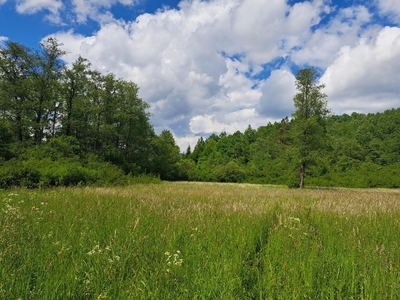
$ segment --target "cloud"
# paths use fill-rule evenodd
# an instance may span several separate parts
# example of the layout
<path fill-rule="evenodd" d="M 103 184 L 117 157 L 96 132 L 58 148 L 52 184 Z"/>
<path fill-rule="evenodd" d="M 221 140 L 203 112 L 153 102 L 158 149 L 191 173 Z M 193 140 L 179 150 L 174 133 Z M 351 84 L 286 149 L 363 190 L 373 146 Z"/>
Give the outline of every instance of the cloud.
<path fill-rule="evenodd" d="M 69 1 L 53 0 L 16 0 L 16 9 L 19 14 L 34 14 L 43 11 L 47 11 L 46 19 L 53 23 L 67 25 L 66 22 L 79 23 L 79 24 L 86 23 L 88 18 L 102 24 L 115 21 L 114 17 L 110 10 L 113 6 L 118 4 L 126 6 L 133 6 L 142 0 L 73 0 Z M 5 3 L 8 0 L 0 0 L 0 5 Z"/>
<path fill-rule="evenodd" d="M 307 64 L 322 68 L 326 68 L 336 59 L 338 51 L 345 45 L 355 46 L 359 41 L 360 36 L 370 38 L 377 30 L 376 26 L 368 26 L 373 16 L 365 6 L 355 6 L 346 8 L 339 9 L 335 16 L 325 25 L 318 28 L 311 34 L 309 39 L 305 42 L 303 47 L 299 50 L 292 51 L 291 58 L 296 64 L 301 65 Z"/>
<path fill-rule="evenodd" d="M 56 35 L 72 53 L 69 60 L 78 52 L 91 61 L 94 67 L 104 71 L 111 71 L 124 78 L 135 81 L 141 88 L 140 93 L 143 98 L 152 104 L 153 119 L 156 128 L 166 127 L 170 128 L 179 123 L 182 129 L 182 122 L 186 122 L 186 129 L 175 133 L 179 135 L 187 131 L 193 117 L 209 115 L 218 116 L 217 112 L 229 113 L 239 110 L 255 108 L 261 96 L 260 89 L 256 88 L 258 82 L 251 78 L 263 69 L 262 65 L 288 54 L 287 47 L 303 43 L 305 38 L 310 34 L 310 27 L 319 21 L 319 16 L 325 9 L 322 1 L 299 3 L 291 7 L 283 0 L 243 0 L 227 0 L 201 1 L 181 1 L 179 9 L 165 9 L 152 14 L 143 14 L 133 22 L 111 22 L 102 25 L 100 30 L 91 37 L 76 36 L 72 31 L 60 33 Z M 303 32 L 305 37 L 294 38 Z"/>
<path fill-rule="evenodd" d="M 329 97 L 330 105 L 337 114 L 353 112 L 353 111 L 366 112 L 372 112 L 381 111 L 385 109 L 400 106 L 400 72 L 400 28 L 392 27 L 385 27 L 379 33 L 375 40 L 361 39 L 358 45 L 353 47 L 347 46 L 342 47 L 338 56 L 332 65 L 328 67 L 321 79 L 326 85 L 325 90 Z"/>
<path fill-rule="evenodd" d="M 174 138 L 182 153 L 186 152 L 188 146 L 192 147 L 191 148 L 191 151 L 193 151 L 200 137 L 198 136 L 192 135 L 188 135 L 183 137 L 175 136 L 174 137 Z"/>
<path fill-rule="evenodd" d="M 222 116 L 210 115 L 206 115 L 196 116 L 191 119 L 190 123 L 190 127 L 191 131 L 195 134 L 205 134 L 225 132 L 232 133 L 236 131 L 243 131 L 243 127 L 245 129 L 251 120 L 258 117 L 254 108 L 249 109 L 245 109 L 229 113 Z"/>
<path fill-rule="evenodd" d="M 396 24 L 400 24 L 400 6 L 398 1 L 396 0 L 378 0 L 378 5 L 380 14 L 384 16 L 388 16 L 390 20 Z"/>
<path fill-rule="evenodd" d="M 63 44 L 62 47 L 68 54 L 62 58 L 66 63 L 71 64 L 78 58 L 80 54 L 85 52 L 85 48 L 91 47 L 95 41 L 95 37 L 86 37 L 80 34 L 76 34 L 71 28 L 70 30 L 61 32 L 52 35 L 50 36 L 55 37 Z"/>
<path fill-rule="evenodd" d="M 45 10 L 49 12 L 46 18 L 53 23 L 61 23 L 60 12 L 63 6 L 62 1 L 58 0 L 16 0 L 16 9 L 18 13 L 23 14 L 34 14 L 40 11 Z"/>
<path fill-rule="evenodd" d="M 321 81 L 327 84 L 328 104 L 336 113 L 362 109 L 373 111 L 398 106 L 399 59 L 397 42 L 397 27 L 384 28 L 374 22 L 373 11 L 362 5 L 338 9 L 321 0 L 300 2 L 290 6 L 285 0 L 185 0 L 180 2 L 179 9 L 162 9 L 153 14 L 142 14 L 135 20 L 126 21 L 110 19 L 100 25 L 100 29 L 89 36 L 84 36 L 71 30 L 54 34 L 70 54 L 65 58 L 70 64 L 80 55 L 89 59 L 95 69 L 105 72 L 114 72 L 117 76 L 136 82 L 140 88 L 140 96 L 151 105 L 152 121 L 157 133 L 166 128 L 171 130 L 180 145 L 196 139 L 202 134 L 225 131 L 229 133 L 245 129 L 249 124 L 254 128 L 291 115 L 295 91 L 293 70 L 308 65 L 319 67 L 324 74 Z M 75 10 L 82 6 L 82 14 L 78 19 L 83 22 L 91 11 L 98 11 L 111 6 L 118 1 L 75 1 Z M 124 5 L 135 5 L 133 0 L 119 1 Z"/>
<path fill-rule="evenodd" d="M 138 2 L 138 0 L 72 0 L 73 11 L 76 16 L 76 21 L 79 23 L 85 23 L 88 17 L 92 19 L 101 23 L 109 22 L 114 19 L 113 15 L 108 11 L 113 5 L 117 4 L 121 4 L 127 6 L 131 6 Z"/>
<path fill-rule="evenodd" d="M 232 55 L 236 53 L 245 53 L 245 61 L 257 64 L 264 64 L 278 57 L 287 55 L 288 51 L 292 48 L 301 46 L 311 33 L 311 27 L 319 23 L 321 14 L 325 13 L 327 9 L 323 2 L 319 0 L 308 2 L 303 2 L 290 6 L 285 1 L 279 0 L 246 0 L 241 2 L 234 10 L 231 18 L 232 28 L 229 34 L 232 38 L 229 45 L 225 45 L 227 53 Z"/>
<path fill-rule="evenodd" d="M 295 84 L 295 77 L 289 71 L 285 70 L 276 70 L 272 72 L 270 77 L 266 79 L 261 89 L 262 95 L 259 102 L 258 108 L 261 115 L 272 118 L 279 116 L 283 118 L 287 116 L 290 117 L 293 110 L 293 98 L 296 93 Z"/>

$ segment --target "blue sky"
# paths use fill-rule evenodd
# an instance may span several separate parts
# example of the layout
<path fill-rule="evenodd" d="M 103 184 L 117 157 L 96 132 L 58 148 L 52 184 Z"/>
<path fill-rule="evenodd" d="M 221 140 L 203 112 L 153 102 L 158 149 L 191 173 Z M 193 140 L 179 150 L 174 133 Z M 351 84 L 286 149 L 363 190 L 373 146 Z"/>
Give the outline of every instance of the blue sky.
<path fill-rule="evenodd" d="M 325 83 L 329 106 L 335 114 L 358 112 L 367 113 L 400 107 L 400 0 L 375 0 L 371 1 L 351 0 L 332 1 L 324 0 L 301 1 L 285 0 L 103 0 L 17 0 L 0 0 L 0 40 L 11 40 L 36 49 L 42 39 L 53 36 L 63 43 L 68 54 L 64 59 L 69 65 L 80 55 L 90 60 L 93 67 L 103 72 L 113 72 L 119 77 L 136 82 L 140 88 L 140 96 L 151 105 L 152 121 L 157 133 L 164 129 L 171 130 L 183 151 L 190 143 L 193 147 L 200 136 L 205 137 L 212 133 L 243 131 L 250 125 L 255 128 L 291 115 L 293 109 L 294 81 L 295 70 L 307 66 L 316 66 L 321 72 L 321 83 Z"/>
<path fill-rule="evenodd" d="M 74 20 L 70 16 L 73 5 L 72 1 L 61 1 L 65 7 L 60 10 L 61 22 L 52 22 L 47 19 L 49 12 L 42 3 L 47 1 L 20 1 L 0 0 L 0 4 L 4 2 L 0 7 L 0 36 L 6 36 L 10 40 L 21 43 L 30 47 L 37 47 L 43 37 L 50 35 L 55 32 L 72 28 L 77 32 L 88 35 L 99 29 L 102 26 L 96 20 L 88 19 L 83 23 L 78 23 Z M 142 0 L 137 2 L 133 1 L 127 1 L 133 4 L 126 5 L 117 2 L 110 6 L 99 9 L 99 13 L 106 11 L 110 11 L 116 19 L 133 20 L 138 16 L 144 13 L 153 13 L 165 7 L 173 8 L 177 8 L 180 0 L 155 0 Z M 34 13 L 28 11 L 24 12 L 17 12 L 17 5 L 22 2 L 26 2 L 38 7 L 38 11 Z M 111 3 L 117 1 L 108 1 Z"/>

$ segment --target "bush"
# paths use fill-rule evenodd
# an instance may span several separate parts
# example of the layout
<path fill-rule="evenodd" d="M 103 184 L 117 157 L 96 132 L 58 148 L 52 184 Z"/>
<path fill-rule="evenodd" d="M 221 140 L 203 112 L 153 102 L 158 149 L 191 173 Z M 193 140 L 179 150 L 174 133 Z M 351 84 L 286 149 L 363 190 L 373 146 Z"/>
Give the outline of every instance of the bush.
<path fill-rule="evenodd" d="M 21 162 L 15 159 L 6 162 L 2 167 L 0 173 L 0 188 L 8 188 L 18 186 L 29 188 L 35 188 L 39 186 L 41 174 L 36 167 L 28 162 Z"/>
<path fill-rule="evenodd" d="M 158 184 L 162 182 L 162 181 L 159 176 L 150 175 L 144 174 L 131 177 L 128 179 L 129 184 Z"/>
<path fill-rule="evenodd" d="M 293 176 L 290 176 L 287 182 L 287 184 L 288 188 L 292 189 L 299 188 L 300 186 L 300 180 L 297 178 Z"/>
<path fill-rule="evenodd" d="M 196 166 L 196 163 L 191 159 L 183 159 L 176 163 L 177 169 L 177 180 L 189 180 L 192 178 L 194 170 Z"/>
<path fill-rule="evenodd" d="M 86 169 L 85 169 L 80 166 L 74 166 L 66 168 L 66 171 L 60 179 L 62 179 L 60 181 L 61 185 L 66 186 L 75 186 L 79 184 L 80 185 L 86 185 L 87 182 L 90 181 L 88 177 L 90 177 Z"/>
<path fill-rule="evenodd" d="M 81 162 L 77 156 L 67 158 L 61 158 L 57 160 L 53 160 L 49 157 L 31 157 L 26 160 L 21 160 L 13 159 L 5 162 L 0 170 L 0 188 L 21 187 L 33 188 L 40 187 L 63 186 L 92 185 L 104 186 L 117 185 L 125 185 L 129 183 L 128 178 L 121 169 L 116 166 L 106 162 L 99 161 L 95 156 L 91 156 L 87 162 Z"/>
<path fill-rule="evenodd" d="M 14 141 L 13 133 L 8 123 L 7 123 L 2 119 L 0 117 L 0 163 L 2 159 L 7 160 L 8 160 L 12 158 L 13 155 L 10 149 L 11 143 L 15 142 Z"/>
<path fill-rule="evenodd" d="M 246 177 L 246 173 L 236 162 L 232 161 L 227 164 L 222 166 L 218 166 L 215 171 L 215 175 L 216 175 L 218 181 L 223 182 L 232 182 L 236 183 L 244 181 Z"/>

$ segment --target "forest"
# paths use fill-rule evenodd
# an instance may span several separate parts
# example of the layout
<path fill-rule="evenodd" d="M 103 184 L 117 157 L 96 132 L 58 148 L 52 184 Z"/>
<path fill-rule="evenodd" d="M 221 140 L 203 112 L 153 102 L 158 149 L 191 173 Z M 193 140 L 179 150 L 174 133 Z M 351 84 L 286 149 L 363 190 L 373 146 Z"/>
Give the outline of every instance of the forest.
<path fill-rule="evenodd" d="M 269 123 L 256 129 L 250 126 L 242 132 L 213 134 L 206 138 L 200 138 L 192 150 L 190 145 L 185 153 L 181 153 L 170 130 L 156 134 L 150 122 L 149 104 L 138 96 L 139 87 L 134 83 L 118 78 L 112 73 L 104 74 L 92 69 L 89 61 L 80 56 L 70 67 L 61 59 L 65 54 L 57 40 L 50 38 L 40 44 L 39 49 L 31 49 L 15 42 L 5 41 L 0 49 L 0 188 L 19 186 L 30 188 L 58 186 L 95 186 L 126 185 L 136 178 L 151 178 L 172 181 L 240 182 L 285 185 L 293 188 L 307 186 L 330 187 L 334 186 L 366 188 L 379 187 L 400 188 L 400 108 L 372 114 L 333 115 L 327 108 L 327 95 L 322 93 L 323 85 L 317 85 L 318 73 L 312 68 L 301 69 L 296 77 L 296 87 L 299 92 L 294 98 L 293 116 L 283 118 L 280 122 Z"/>

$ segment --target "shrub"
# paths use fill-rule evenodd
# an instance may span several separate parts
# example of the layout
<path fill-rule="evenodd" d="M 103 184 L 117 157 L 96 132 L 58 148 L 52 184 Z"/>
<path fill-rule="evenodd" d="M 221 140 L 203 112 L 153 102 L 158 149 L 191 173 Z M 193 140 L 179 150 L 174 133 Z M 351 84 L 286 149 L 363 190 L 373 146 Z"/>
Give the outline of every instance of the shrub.
<path fill-rule="evenodd" d="M 41 174 L 35 166 L 29 162 L 21 162 L 16 159 L 11 160 L 6 162 L 2 167 L 0 173 L 0 188 L 8 188 L 18 186 L 29 188 L 34 188 L 38 187 L 40 180 Z"/>
<path fill-rule="evenodd" d="M 159 176 L 157 176 L 149 174 L 143 174 L 139 175 L 130 177 L 128 181 L 130 185 L 131 184 L 158 184 L 162 182 L 162 181 Z"/>
<path fill-rule="evenodd" d="M 191 159 L 183 159 L 176 163 L 177 169 L 177 180 L 189 180 L 192 178 L 194 170 L 196 166 L 196 163 Z"/>
<path fill-rule="evenodd" d="M 232 161 L 225 165 L 219 166 L 218 166 L 215 171 L 215 175 L 216 175 L 218 181 L 223 182 L 243 182 L 246 177 L 246 173 L 236 162 Z"/>

